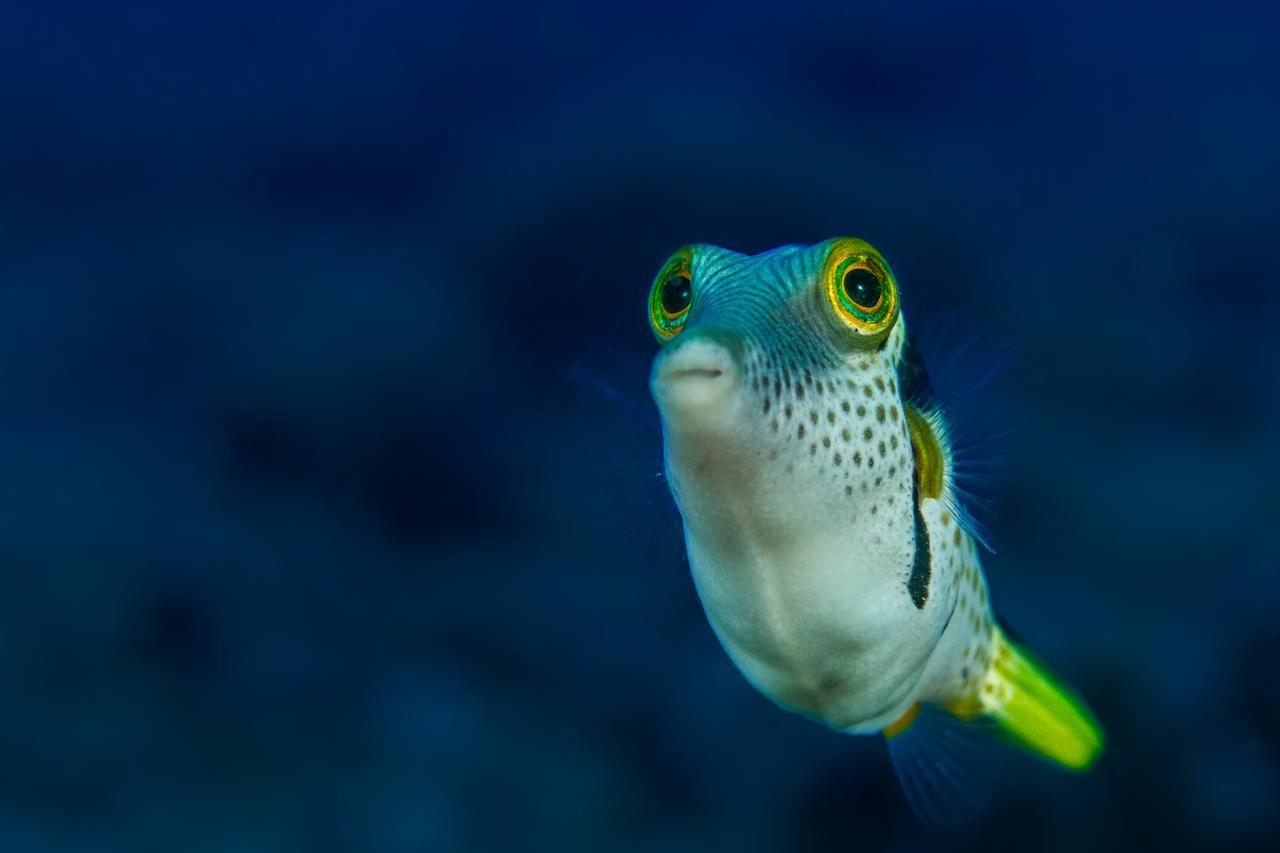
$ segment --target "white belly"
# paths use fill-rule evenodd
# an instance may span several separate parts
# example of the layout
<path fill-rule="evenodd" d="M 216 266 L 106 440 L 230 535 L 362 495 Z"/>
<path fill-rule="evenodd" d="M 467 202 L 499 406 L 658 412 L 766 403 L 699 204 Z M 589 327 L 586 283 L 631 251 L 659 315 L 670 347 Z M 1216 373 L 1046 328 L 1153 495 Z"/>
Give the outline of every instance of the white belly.
<path fill-rule="evenodd" d="M 722 423 L 666 434 L 667 476 L 684 521 L 686 544 L 693 577 L 711 626 L 734 663 L 757 689 L 779 704 L 840 730 L 857 733 L 877 731 L 902 715 L 922 695 L 923 679 L 950 609 L 931 594 L 923 610 L 915 606 L 907 586 L 915 554 L 915 518 L 911 495 L 912 474 L 904 459 L 881 456 L 879 469 L 857 468 L 856 456 L 828 469 L 800 444 L 752 435 L 746 412 L 731 409 Z M 897 448 L 906 448 L 908 440 L 903 426 Z M 860 439 L 867 455 L 872 444 Z"/>
<path fill-rule="evenodd" d="M 736 547 L 725 549 L 686 533 L 693 577 L 711 625 L 733 662 L 756 688 L 779 704 L 841 730 L 855 732 L 877 731 L 902 714 L 913 702 L 938 632 L 931 613 L 917 610 L 911 602 L 899 567 L 911 565 L 901 552 L 904 543 L 854 552 L 848 530 L 844 536 L 807 538 L 802 542 L 769 542 L 758 536 L 739 535 Z"/>

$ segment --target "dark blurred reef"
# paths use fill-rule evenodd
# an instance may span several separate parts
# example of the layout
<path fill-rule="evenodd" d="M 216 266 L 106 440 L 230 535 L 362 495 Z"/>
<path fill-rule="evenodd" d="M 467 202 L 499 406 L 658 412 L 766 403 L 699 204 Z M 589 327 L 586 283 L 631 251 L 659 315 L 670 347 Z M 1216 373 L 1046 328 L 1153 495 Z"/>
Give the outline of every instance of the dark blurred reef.
<path fill-rule="evenodd" d="M 1277 15 L 1254 4 L 707 4 L 187 3 L 25 4 L 0 15 L 0 629 L 0 851 L 976 850 L 1274 849 L 1280 838 L 1280 564 L 1275 545 L 1280 369 L 1274 228 L 1280 217 Z M 1073 777 L 1010 753 L 994 805 L 976 825 L 948 833 L 919 829 L 901 799 L 881 742 L 839 736 L 774 708 L 739 677 L 707 628 L 683 561 L 677 518 L 658 478 L 659 436 L 572 377 L 575 364 L 647 408 L 646 286 L 671 249 L 696 240 L 752 251 L 842 234 L 867 237 L 892 261 L 914 323 L 953 310 L 1022 346 L 1010 375 L 1016 431 L 996 555 L 987 561 L 997 606 L 1021 636 L 1086 695 L 1109 730 L 1109 753 L 1091 776 Z"/>

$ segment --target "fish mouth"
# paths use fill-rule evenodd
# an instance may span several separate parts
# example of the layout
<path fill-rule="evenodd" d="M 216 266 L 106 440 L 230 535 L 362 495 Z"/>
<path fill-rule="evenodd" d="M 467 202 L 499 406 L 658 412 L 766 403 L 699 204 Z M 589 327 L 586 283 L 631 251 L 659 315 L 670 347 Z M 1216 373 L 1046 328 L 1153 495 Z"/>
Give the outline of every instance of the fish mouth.
<path fill-rule="evenodd" d="M 738 385 L 735 363 L 730 350 L 722 344 L 704 336 L 691 336 L 685 340 L 677 339 L 661 352 L 655 362 L 651 380 L 651 391 L 668 425 L 680 425 L 706 421 L 725 411 Z"/>
<path fill-rule="evenodd" d="M 667 381 L 677 381 L 687 379 L 715 379 L 723 375 L 724 371 L 717 367 L 688 367 L 668 371 L 661 377 Z"/>

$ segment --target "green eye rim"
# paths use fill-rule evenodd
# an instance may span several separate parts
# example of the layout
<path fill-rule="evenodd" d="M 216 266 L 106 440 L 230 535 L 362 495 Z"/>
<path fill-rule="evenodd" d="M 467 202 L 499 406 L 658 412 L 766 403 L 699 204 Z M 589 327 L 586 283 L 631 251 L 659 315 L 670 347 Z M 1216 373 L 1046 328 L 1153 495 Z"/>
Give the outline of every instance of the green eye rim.
<path fill-rule="evenodd" d="M 887 264 L 875 249 L 864 241 L 850 238 L 835 240 L 828 254 L 824 275 L 828 300 L 841 323 L 855 332 L 863 339 L 876 344 L 886 337 L 896 321 L 899 309 L 897 285 Z M 878 298 L 873 305 L 859 304 L 849 290 L 861 292 L 867 288 L 854 285 L 864 285 L 868 273 L 878 285 Z M 860 283 L 850 281 L 860 273 L 863 279 Z"/>
<path fill-rule="evenodd" d="M 661 269 L 651 287 L 649 299 L 649 317 L 652 330 L 660 342 L 667 342 L 682 330 L 693 302 L 692 273 L 692 247 L 683 247 L 674 254 Z"/>

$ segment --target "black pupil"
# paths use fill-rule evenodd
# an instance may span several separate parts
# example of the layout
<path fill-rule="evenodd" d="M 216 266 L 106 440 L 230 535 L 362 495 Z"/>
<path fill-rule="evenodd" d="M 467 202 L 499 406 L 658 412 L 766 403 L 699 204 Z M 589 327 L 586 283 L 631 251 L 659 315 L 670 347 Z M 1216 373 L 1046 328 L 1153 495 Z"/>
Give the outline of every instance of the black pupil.
<path fill-rule="evenodd" d="M 855 268 L 846 273 L 843 284 L 845 292 L 851 302 L 862 308 L 873 310 L 880 300 L 881 288 L 879 280 L 871 271 L 863 268 Z"/>
<path fill-rule="evenodd" d="M 691 298 L 691 283 L 689 279 L 681 275 L 673 275 L 663 283 L 660 296 L 663 309 L 668 314 L 673 315 L 681 313 L 689 306 Z"/>

